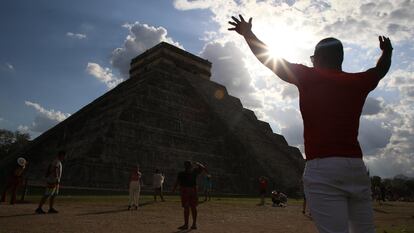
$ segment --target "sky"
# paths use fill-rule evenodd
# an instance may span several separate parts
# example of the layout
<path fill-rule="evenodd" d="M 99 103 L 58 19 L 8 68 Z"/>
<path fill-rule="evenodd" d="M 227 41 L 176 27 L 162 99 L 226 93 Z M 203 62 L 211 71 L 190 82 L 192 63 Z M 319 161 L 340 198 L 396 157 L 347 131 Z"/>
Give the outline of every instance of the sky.
<path fill-rule="evenodd" d="M 347 72 L 361 72 L 374 66 L 380 54 L 378 35 L 390 36 L 394 49 L 391 69 L 376 89 L 367 98 L 360 121 L 359 138 L 364 154 L 364 159 L 372 175 L 392 177 L 398 174 L 414 177 L 414 42 L 414 0 L 345 1 L 307 0 L 300 1 L 290 0 L 170 0 L 120 0 L 116 1 L 102 0 L 73 1 L 53 0 L 2 0 L 0 6 L 0 128 L 28 133 L 34 138 L 52 127 L 128 78 L 129 63 L 132 58 L 162 41 L 170 43 L 212 62 L 212 80 L 225 85 L 230 94 L 241 99 L 244 107 L 253 110 L 258 118 L 269 123 L 275 133 L 282 134 L 290 145 L 299 147 L 303 153 L 303 123 L 298 107 L 298 90 L 293 86 L 282 81 L 256 60 L 241 36 L 228 30 L 230 17 L 242 14 L 246 18 L 253 17 L 253 32 L 271 48 L 275 55 L 291 62 L 311 66 L 310 58 L 317 42 L 326 37 L 334 37 L 343 41 L 345 53 L 343 70 Z"/>

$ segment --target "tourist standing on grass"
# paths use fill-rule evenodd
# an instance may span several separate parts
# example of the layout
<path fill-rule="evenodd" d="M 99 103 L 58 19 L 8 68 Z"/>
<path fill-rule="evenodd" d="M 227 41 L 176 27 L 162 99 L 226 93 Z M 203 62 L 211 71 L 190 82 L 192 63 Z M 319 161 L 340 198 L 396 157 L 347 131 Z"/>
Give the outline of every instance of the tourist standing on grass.
<path fill-rule="evenodd" d="M 11 173 L 8 177 L 7 180 L 6 185 L 2 194 L 0 203 L 1 202 L 5 202 L 6 200 L 6 196 L 8 191 L 12 191 L 11 192 L 10 204 L 12 205 L 16 203 L 16 194 L 18 187 L 22 184 L 23 178 L 23 174 L 25 170 L 27 165 L 27 160 L 22 157 L 17 158 L 17 162 L 14 166 Z"/>
<path fill-rule="evenodd" d="M 354 73 L 342 72 L 343 52 L 342 42 L 334 38 L 327 38 L 320 41 L 315 48 L 314 55 L 310 57 L 314 67 L 291 63 L 283 59 L 273 57 L 266 45 L 256 37 L 252 31 L 252 18 L 247 23 L 240 14 L 240 19 L 232 17 L 233 21 L 229 23 L 235 28 L 228 28 L 243 36 L 255 56 L 281 79 L 296 86 L 299 91 L 300 108 L 304 125 L 304 139 L 306 159 L 307 160 L 304 175 L 304 188 L 312 216 L 319 232 L 329 233 L 334 232 L 374 233 L 373 214 L 371 199 L 370 182 L 365 165 L 362 159 L 362 152 L 358 140 L 359 120 L 366 97 L 378 84 L 388 71 L 391 65 L 392 47 L 389 37 L 379 36 L 379 45 L 382 53 L 375 67 L 364 72 Z M 283 37 L 283 32 L 279 35 Z"/>
<path fill-rule="evenodd" d="M 185 161 L 184 166 L 185 170 L 179 173 L 177 177 L 177 180 L 173 188 L 174 193 L 178 185 L 180 187 L 181 203 L 184 210 L 184 224 L 178 228 L 182 230 L 188 229 L 189 218 L 190 208 L 193 221 L 191 229 L 197 229 L 197 208 L 196 208 L 198 204 L 197 185 L 196 183 L 198 175 L 202 173 L 203 171 L 207 173 L 205 166 L 198 162 L 193 163 L 190 161 Z"/>
<path fill-rule="evenodd" d="M 154 201 L 157 201 L 157 195 L 159 195 L 162 202 L 164 202 L 165 201 L 163 195 L 163 185 L 165 177 L 164 176 L 160 171 L 159 169 L 155 169 L 155 172 L 153 176 L 153 180 L 154 196 Z"/>
<path fill-rule="evenodd" d="M 49 209 L 48 213 L 58 213 L 58 212 L 54 207 L 54 201 L 59 192 L 59 187 L 62 175 L 62 161 L 64 160 L 65 156 L 65 151 L 59 151 L 56 158 L 53 160 L 51 164 L 49 164 L 47 171 L 45 175 L 47 184 L 45 192 L 39 203 L 38 208 L 34 211 L 38 214 L 43 214 L 45 213 L 42 208 L 42 207 L 49 197 Z"/>
<path fill-rule="evenodd" d="M 204 201 L 210 201 L 211 199 L 212 183 L 212 179 L 210 174 L 206 174 L 204 177 L 204 183 L 203 185 L 204 189 L 204 193 L 205 197 Z"/>
<path fill-rule="evenodd" d="M 260 177 L 259 178 L 259 189 L 260 201 L 259 205 L 265 205 L 265 197 L 267 193 L 268 185 L 268 181 L 266 177 L 262 176 Z"/>
<path fill-rule="evenodd" d="M 128 210 L 132 209 L 131 208 L 137 209 L 139 205 L 140 192 L 142 180 L 142 174 L 139 170 L 139 166 L 134 166 L 131 171 L 130 175 L 129 184 L 129 199 Z"/>

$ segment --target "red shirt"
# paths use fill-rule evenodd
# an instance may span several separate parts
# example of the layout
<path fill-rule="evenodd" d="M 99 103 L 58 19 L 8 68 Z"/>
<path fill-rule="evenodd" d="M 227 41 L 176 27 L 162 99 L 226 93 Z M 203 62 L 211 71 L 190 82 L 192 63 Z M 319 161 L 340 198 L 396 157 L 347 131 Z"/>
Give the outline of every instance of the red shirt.
<path fill-rule="evenodd" d="M 266 190 L 267 188 L 268 183 L 267 180 L 263 179 L 265 180 L 260 180 L 259 182 L 259 186 L 261 190 Z"/>
<path fill-rule="evenodd" d="M 141 172 L 137 171 L 138 170 L 133 170 L 130 175 L 130 181 L 139 181 L 139 179 L 140 179 L 142 175 Z"/>
<path fill-rule="evenodd" d="M 301 65 L 288 63 L 288 67 L 291 71 L 288 76 L 287 81 L 297 86 L 299 90 L 299 103 L 304 125 L 304 139 L 306 159 L 309 160 L 316 158 L 331 157 L 335 156 L 344 157 L 362 157 L 362 152 L 358 140 L 359 120 L 365 100 L 370 91 L 376 87 L 380 79 L 376 72 L 372 71 L 357 73 L 347 73 L 342 71 L 312 68 Z"/>

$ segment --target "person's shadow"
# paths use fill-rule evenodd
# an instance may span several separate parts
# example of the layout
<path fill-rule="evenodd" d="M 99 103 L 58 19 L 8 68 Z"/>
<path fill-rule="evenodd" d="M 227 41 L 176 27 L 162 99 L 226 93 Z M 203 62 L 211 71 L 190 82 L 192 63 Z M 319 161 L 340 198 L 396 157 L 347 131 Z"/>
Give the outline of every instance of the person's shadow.
<path fill-rule="evenodd" d="M 20 214 L 10 215 L 4 216 L 0 216 L 0 219 L 3 218 L 19 217 L 27 216 L 37 215 L 39 214 L 34 213 L 28 213 L 26 214 Z"/>
<path fill-rule="evenodd" d="M 173 233 L 186 233 L 192 231 L 192 229 L 187 229 L 185 230 L 180 230 L 172 232 Z"/>
<path fill-rule="evenodd" d="M 118 209 L 112 210 L 102 211 L 86 213 L 78 214 L 77 216 L 95 215 L 107 214 L 116 213 L 131 211 L 126 208 L 121 208 L 123 209 Z M 139 204 L 139 207 L 141 207 L 155 203 L 153 201 L 149 201 L 147 202 L 146 202 Z"/>

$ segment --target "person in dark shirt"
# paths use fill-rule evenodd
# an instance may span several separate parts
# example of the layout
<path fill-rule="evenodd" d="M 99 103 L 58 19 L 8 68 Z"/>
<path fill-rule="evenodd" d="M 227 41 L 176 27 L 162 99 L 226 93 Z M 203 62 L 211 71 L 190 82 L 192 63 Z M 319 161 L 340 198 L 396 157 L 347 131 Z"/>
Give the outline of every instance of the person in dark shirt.
<path fill-rule="evenodd" d="M 188 229 L 189 216 L 190 208 L 191 211 L 193 222 L 191 229 L 197 229 L 196 223 L 197 217 L 197 210 L 196 208 L 198 203 L 197 186 L 196 182 L 198 175 L 202 173 L 203 171 L 207 173 L 205 166 L 198 162 L 185 161 L 184 164 L 185 170 L 178 173 L 177 180 L 173 189 L 174 193 L 178 185 L 180 187 L 180 191 L 182 207 L 184 208 L 184 224 L 178 228 L 182 230 L 184 229 Z"/>
<path fill-rule="evenodd" d="M 23 178 L 23 174 L 26 168 L 28 162 L 24 158 L 20 157 L 17 159 L 17 163 L 12 171 L 12 172 L 8 177 L 6 184 L 6 185 L 2 194 L 0 202 L 5 202 L 6 200 L 6 196 L 8 191 L 11 191 L 11 195 L 10 204 L 12 205 L 16 203 L 16 194 L 18 187 L 22 184 Z"/>

